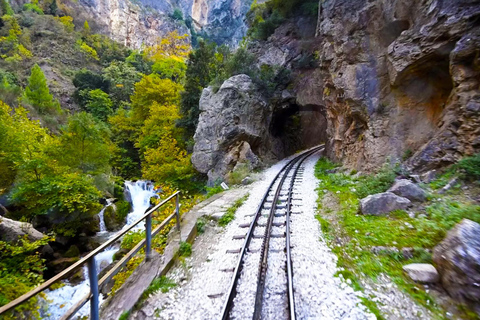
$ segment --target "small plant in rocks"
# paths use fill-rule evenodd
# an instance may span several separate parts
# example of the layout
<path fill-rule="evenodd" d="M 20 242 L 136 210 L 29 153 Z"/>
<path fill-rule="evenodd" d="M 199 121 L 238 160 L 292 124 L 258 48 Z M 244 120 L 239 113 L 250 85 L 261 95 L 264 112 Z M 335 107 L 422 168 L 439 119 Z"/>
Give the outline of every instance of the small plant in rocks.
<path fill-rule="evenodd" d="M 192 246 L 190 243 L 181 241 L 183 242 L 180 242 L 180 246 L 178 252 L 179 256 L 182 257 L 187 257 L 191 256 L 192 252 Z"/>
<path fill-rule="evenodd" d="M 238 210 L 238 208 L 242 206 L 244 202 L 248 199 L 249 194 L 248 194 L 243 197 L 237 200 L 231 207 L 227 209 L 227 211 L 219 220 L 219 225 L 221 226 L 225 226 L 229 224 L 230 222 L 234 220 L 236 211 Z"/>

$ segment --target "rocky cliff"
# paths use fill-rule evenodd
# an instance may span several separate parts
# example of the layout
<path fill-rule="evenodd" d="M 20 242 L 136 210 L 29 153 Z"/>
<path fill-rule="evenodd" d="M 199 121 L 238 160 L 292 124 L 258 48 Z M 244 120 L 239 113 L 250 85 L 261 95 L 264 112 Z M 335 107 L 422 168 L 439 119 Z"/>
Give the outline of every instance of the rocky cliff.
<path fill-rule="evenodd" d="M 79 0 L 77 1 L 62 1 L 59 6 L 62 13 L 74 17 L 77 25 L 82 26 L 85 19 L 89 22 L 91 29 L 95 32 L 104 34 L 121 43 L 132 48 L 140 48 L 142 44 L 151 45 L 160 37 L 174 30 L 178 30 L 180 34 L 191 34 L 191 28 L 202 35 L 220 44 L 227 44 L 235 47 L 246 33 L 247 28 L 244 22 L 244 17 L 253 0 L 242 1 L 238 0 L 142 0 L 137 1 L 123 0 Z M 11 0 L 13 7 L 18 9 L 30 0 Z M 183 15 L 183 20 L 173 16 L 174 10 L 180 10 Z M 190 19 L 194 23 L 187 23 Z"/>
<path fill-rule="evenodd" d="M 400 159 L 413 153 L 409 163 L 413 169 L 426 169 L 451 163 L 466 155 L 480 151 L 480 99 L 479 81 L 480 19 L 480 2 L 468 0 L 442 1 L 418 1 L 414 0 L 374 1 L 358 0 L 352 1 L 332 0 L 322 1 L 316 33 L 318 43 L 320 77 L 325 84 L 317 89 L 323 92 L 323 101 L 328 121 L 328 155 L 358 169 L 371 169 L 379 166 L 389 158 Z"/>

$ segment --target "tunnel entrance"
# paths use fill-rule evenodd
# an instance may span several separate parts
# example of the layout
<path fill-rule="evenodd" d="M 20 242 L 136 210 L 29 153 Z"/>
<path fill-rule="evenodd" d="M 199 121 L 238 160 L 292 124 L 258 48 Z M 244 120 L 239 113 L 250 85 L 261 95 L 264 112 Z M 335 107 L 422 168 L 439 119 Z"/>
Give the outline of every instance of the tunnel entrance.
<path fill-rule="evenodd" d="M 281 150 L 278 155 L 285 157 L 295 153 L 301 150 L 307 149 L 325 142 L 327 137 L 327 121 L 324 112 L 324 106 L 312 105 L 301 106 L 295 103 L 290 102 L 278 107 L 274 110 L 270 127 L 270 131 L 273 136 L 278 139 Z"/>

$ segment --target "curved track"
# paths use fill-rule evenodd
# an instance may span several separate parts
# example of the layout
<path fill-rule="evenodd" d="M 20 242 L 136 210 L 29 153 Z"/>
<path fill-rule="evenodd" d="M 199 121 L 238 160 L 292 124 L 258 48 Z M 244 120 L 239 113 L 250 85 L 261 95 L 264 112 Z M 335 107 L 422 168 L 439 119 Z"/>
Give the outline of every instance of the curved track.
<path fill-rule="evenodd" d="M 290 219 L 295 182 L 299 180 L 302 172 L 301 165 L 308 157 L 322 149 L 324 146 L 319 146 L 303 153 L 288 162 L 277 175 L 271 183 L 258 208 L 251 223 L 246 227 L 250 228 L 245 236 L 244 244 L 239 253 L 238 263 L 235 269 L 229 292 L 222 311 L 222 320 L 230 319 L 235 308 L 235 300 L 239 291 L 239 281 L 249 282 L 250 287 L 256 287 L 253 319 L 258 320 L 269 317 L 264 316 L 264 311 L 276 313 L 274 319 L 295 319 L 295 306 L 293 284 L 293 272 L 290 251 Z M 259 253 L 258 268 L 256 283 L 252 283 L 242 273 L 246 264 L 247 255 Z M 268 281 L 273 278 L 283 277 L 279 289 L 278 280 L 275 285 Z M 255 249 L 259 245 L 261 241 L 260 249 Z M 270 293 L 265 294 L 266 290 Z"/>

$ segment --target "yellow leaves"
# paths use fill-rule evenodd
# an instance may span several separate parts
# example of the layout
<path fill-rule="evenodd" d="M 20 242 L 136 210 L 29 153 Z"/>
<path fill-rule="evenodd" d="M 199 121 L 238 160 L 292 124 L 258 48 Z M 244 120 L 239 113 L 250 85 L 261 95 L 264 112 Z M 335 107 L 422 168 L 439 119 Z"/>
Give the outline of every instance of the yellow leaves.
<path fill-rule="evenodd" d="M 79 40 L 78 44 L 80 45 L 80 50 L 88 56 L 90 58 L 99 61 L 99 58 L 96 50 L 88 45 L 88 44 L 80 40 Z"/>
<path fill-rule="evenodd" d="M 188 41 L 188 34 L 179 35 L 177 30 L 167 34 L 165 37 L 158 40 L 157 44 L 146 48 L 144 51 L 144 55 L 150 60 L 154 62 L 158 61 L 167 57 L 175 57 L 184 61 L 188 56 L 191 50 L 191 47 Z"/>
<path fill-rule="evenodd" d="M 180 97 L 180 92 L 183 88 L 181 85 L 176 83 L 169 79 L 163 79 L 154 74 L 143 77 L 141 81 L 135 84 L 135 94 L 131 97 L 134 116 L 134 118 L 145 120 L 150 114 L 150 107 L 155 102 L 161 105 L 171 105 L 178 104 Z"/>
<path fill-rule="evenodd" d="M 27 49 L 21 44 L 18 47 L 19 54 L 23 57 L 28 59 L 33 57 L 33 56 L 32 52 Z"/>
<path fill-rule="evenodd" d="M 67 32 L 73 32 L 75 27 L 73 22 L 73 18 L 70 16 L 63 16 L 61 17 L 55 17 L 55 21 L 56 20 L 63 24 Z"/>

